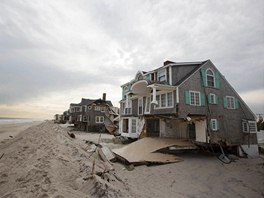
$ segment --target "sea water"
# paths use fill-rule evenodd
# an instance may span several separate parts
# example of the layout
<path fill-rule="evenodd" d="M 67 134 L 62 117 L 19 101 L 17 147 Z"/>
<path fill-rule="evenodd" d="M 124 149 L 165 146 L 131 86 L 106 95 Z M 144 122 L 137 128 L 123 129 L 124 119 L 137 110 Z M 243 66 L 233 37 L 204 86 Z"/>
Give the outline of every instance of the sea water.
<path fill-rule="evenodd" d="M 33 122 L 33 120 L 29 118 L 1 118 L 0 116 L 0 124 L 11 124 L 20 123 L 24 123 Z"/>

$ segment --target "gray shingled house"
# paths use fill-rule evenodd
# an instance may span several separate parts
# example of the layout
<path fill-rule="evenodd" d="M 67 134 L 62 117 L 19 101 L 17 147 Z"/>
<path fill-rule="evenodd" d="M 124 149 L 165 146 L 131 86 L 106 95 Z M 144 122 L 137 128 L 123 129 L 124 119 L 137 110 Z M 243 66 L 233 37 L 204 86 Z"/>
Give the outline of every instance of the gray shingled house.
<path fill-rule="evenodd" d="M 138 71 L 134 79 L 122 85 L 122 99 L 120 102 L 120 120 L 119 127 L 121 135 L 132 138 L 139 138 L 140 136 L 159 137 L 171 137 L 190 140 L 196 144 L 204 146 L 213 144 L 236 148 L 241 153 L 245 151 L 253 155 L 258 153 L 257 139 L 256 134 L 257 128 L 254 114 L 211 61 L 207 60 L 202 62 L 176 62 L 166 61 L 163 66 L 148 72 Z"/>
<path fill-rule="evenodd" d="M 71 104 L 70 107 L 70 116 L 70 120 L 74 120 L 74 124 L 75 124 L 78 130 L 96 132 L 105 130 L 105 125 L 113 123 L 113 119 L 118 115 L 112 110 L 113 107 L 112 102 L 108 100 L 106 100 L 106 95 L 104 92 L 102 100 L 101 98 L 97 99 L 88 99 L 82 98 L 80 103 L 78 104 Z M 72 112 L 71 110 L 72 107 Z"/>
<path fill-rule="evenodd" d="M 81 112 L 81 107 L 80 103 L 71 103 L 69 109 L 69 122 L 70 124 L 74 124 L 74 126 L 77 126 L 78 120 L 80 118 Z"/>

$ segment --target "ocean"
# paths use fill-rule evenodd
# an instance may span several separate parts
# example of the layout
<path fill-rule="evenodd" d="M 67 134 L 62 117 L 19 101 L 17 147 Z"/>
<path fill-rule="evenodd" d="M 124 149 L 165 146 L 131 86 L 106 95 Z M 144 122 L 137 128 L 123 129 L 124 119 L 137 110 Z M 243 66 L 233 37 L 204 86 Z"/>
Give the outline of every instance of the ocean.
<path fill-rule="evenodd" d="M 1 118 L 0 116 L 0 124 L 11 124 L 20 123 L 24 123 L 33 122 L 33 120 L 29 118 Z"/>

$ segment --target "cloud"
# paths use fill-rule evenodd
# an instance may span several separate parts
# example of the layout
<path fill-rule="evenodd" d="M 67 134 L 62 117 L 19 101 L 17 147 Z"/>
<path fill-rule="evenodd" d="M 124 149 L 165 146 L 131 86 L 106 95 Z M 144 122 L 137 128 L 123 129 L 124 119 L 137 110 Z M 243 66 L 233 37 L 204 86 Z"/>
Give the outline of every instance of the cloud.
<path fill-rule="evenodd" d="M 10 104 L 14 105 L 19 102 L 31 101 L 36 98 L 46 98 L 51 95 L 57 93 L 59 98 L 68 93 L 90 97 L 101 94 L 107 88 L 111 88 L 109 96 L 117 105 L 121 92 L 120 85 L 132 79 L 138 70 L 149 71 L 161 66 L 164 60 L 181 61 L 200 61 L 211 59 L 221 72 L 239 93 L 246 93 L 263 88 L 264 73 L 263 69 L 264 61 L 262 57 L 264 53 L 264 14 L 263 10 L 264 2 L 260 0 L 248 1 L 244 0 L 240 1 L 167 1 L 141 1 L 137 0 L 129 1 L 106 0 L 96 1 L 86 1 L 82 0 L 72 1 L 59 1 L 2 0 L 0 6 L 0 104 Z M 93 92 L 87 93 L 81 90 L 93 90 Z M 71 91 L 79 89 L 80 93 Z M 47 100 L 42 104 L 52 102 Z"/>

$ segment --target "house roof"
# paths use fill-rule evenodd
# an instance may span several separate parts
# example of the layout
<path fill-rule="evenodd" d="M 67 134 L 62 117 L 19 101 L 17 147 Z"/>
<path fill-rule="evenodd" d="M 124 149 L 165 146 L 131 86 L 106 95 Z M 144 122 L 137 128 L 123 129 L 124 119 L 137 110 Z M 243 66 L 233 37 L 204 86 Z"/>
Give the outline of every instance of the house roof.
<path fill-rule="evenodd" d="M 174 86 L 178 86 L 179 85 L 187 79 L 194 73 L 201 68 L 202 65 L 208 61 L 202 61 L 204 62 L 200 62 L 199 64 L 188 64 L 180 65 L 178 64 L 174 66 L 195 66 L 192 70 L 185 75 L 179 78 L 179 79 L 174 85 Z"/>
<path fill-rule="evenodd" d="M 107 105 L 112 106 L 113 106 L 111 101 L 108 100 L 104 101 L 103 100 L 99 98 L 100 99 L 88 99 L 82 98 L 80 105 L 89 105 L 93 103 L 99 103 L 106 102 Z"/>

